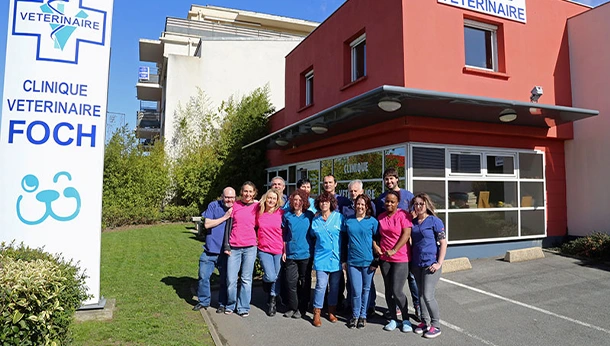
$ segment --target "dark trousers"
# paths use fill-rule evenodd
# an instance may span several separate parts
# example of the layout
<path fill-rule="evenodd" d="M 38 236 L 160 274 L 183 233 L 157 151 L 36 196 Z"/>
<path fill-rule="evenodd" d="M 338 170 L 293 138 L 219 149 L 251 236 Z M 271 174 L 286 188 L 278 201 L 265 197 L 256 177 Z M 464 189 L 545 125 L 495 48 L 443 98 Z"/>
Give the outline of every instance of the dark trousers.
<path fill-rule="evenodd" d="M 405 284 L 409 275 L 409 262 L 390 262 L 382 261 L 380 267 L 384 283 L 385 293 L 385 297 L 388 309 L 393 319 L 397 320 L 396 311 L 396 306 L 400 309 L 404 317 L 408 316 L 407 303 L 407 298 L 403 290 Z"/>
<path fill-rule="evenodd" d="M 302 313 L 306 312 L 310 301 L 311 291 L 311 285 L 312 281 L 311 277 L 313 261 L 309 259 L 297 260 L 286 259 L 284 263 L 285 279 L 285 290 L 288 310 L 298 310 Z"/>

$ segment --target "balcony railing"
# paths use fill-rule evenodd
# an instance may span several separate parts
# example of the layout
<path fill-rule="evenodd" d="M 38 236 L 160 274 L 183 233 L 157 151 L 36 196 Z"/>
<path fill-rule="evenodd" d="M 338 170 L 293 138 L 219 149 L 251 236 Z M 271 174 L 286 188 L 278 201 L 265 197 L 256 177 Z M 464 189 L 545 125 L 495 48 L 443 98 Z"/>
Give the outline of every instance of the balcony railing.
<path fill-rule="evenodd" d="M 165 28 L 165 33 L 179 34 L 204 38 L 230 38 L 241 37 L 264 38 L 285 38 L 302 39 L 305 35 L 292 34 L 273 30 L 252 28 L 226 23 L 218 23 L 207 21 L 201 21 L 167 17 Z"/>

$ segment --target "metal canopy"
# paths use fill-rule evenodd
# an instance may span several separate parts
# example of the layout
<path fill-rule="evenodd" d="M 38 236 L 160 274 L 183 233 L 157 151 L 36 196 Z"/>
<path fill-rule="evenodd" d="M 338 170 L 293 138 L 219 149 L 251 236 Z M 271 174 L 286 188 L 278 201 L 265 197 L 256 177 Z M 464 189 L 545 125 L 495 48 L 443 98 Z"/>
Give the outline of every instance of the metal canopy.
<path fill-rule="evenodd" d="M 312 125 L 324 125 L 328 130 L 324 137 L 352 131 L 378 123 L 405 116 L 420 116 L 501 124 L 547 128 L 597 115 L 600 113 L 594 110 L 509 100 L 401 87 L 384 85 L 338 104 L 259 139 L 243 147 L 245 148 L 267 140 L 270 148 L 284 148 L 276 144 L 278 137 L 289 144 L 285 148 L 313 142 L 321 139 L 320 135 L 313 133 L 311 129 Z M 383 99 L 391 99 L 400 102 L 402 108 L 393 112 L 387 112 L 379 108 L 378 102 Z M 517 115 L 515 120 L 505 124 L 499 120 L 500 113 L 507 110 Z"/>

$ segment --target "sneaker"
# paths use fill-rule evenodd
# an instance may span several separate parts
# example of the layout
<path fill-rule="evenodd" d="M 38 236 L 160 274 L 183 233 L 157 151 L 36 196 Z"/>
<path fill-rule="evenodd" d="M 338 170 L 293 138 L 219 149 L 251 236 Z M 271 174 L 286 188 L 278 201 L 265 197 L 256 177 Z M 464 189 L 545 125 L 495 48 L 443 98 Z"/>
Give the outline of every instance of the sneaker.
<path fill-rule="evenodd" d="M 358 321 L 357 325 L 357 329 L 361 329 L 365 328 L 366 324 L 366 319 L 364 318 L 359 318 Z"/>
<path fill-rule="evenodd" d="M 424 335 L 425 338 L 429 338 L 430 339 L 435 338 L 441 334 L 441 330 L 440 329 L 433 326 L 431 326 L 427 332 Z"/>
<path fill-rule="evenodd" d="M 289 310 L 283 314 L 283 317 L 289 318 L 293 316 L 295 312 L 294 310 Z"/>
<path fill-rule="evenodd" d="M 423 322 L 416 326 L 416 328 L 412 331 L 416 334 L 420 335 L 424 334 L 427 330 L 428 329 L 426 324 Z"/>
<path fill-rule="evenodd" d="M 384 326 L 383 329 L 387 331 L 391 331 L 395 330 L 397 326 L 397 322 L 394 320 L 390 320 L 389 323 Z"/>
<path fill-rule="evenodd" d="M 229 315 L 233 314 L 233 310 L 225 309 L 224 313 L 225 315 Z"/>
<path fill-rule="evenodd" d="M 351 318 L 348 323 L 347 326 L 350 329 L 352 329 L 356 327 L 357 323 L 357 319 L 355 318 Z"/>
<path fill-rule="evenodd" d="M 216 313 L 218 314 L 225 313 L 225 307 L 223 306 L 221 306 L 217 308 Z"/>
<path fill-rule="evenodd" d="M 296 319 L 300 319 L 302 315 L 301 314 L 299 310 L 295 310 L 291 317 L 291 318 Z"/>
<path fill-rule="evenodd" d="M 206 306 L 200 303 L 196 304 L 192 309 L 194 311 L 198 311 L 202 309 L 207 310 L 208 306 Z"/>
<path fill-rule="evenodd" d="M 239 317 L 240 316 L 244 318 L 248 317 L 249 316 L 249 312 L 246 311 L 246 312 L 239 313 Z"/>
<path fill-rule="evenodd" d="M 404 333 L 412 332 L 413 330 L 411 323 L 407 320 L 406 320 L 402 322 L 401 331 Z"/>

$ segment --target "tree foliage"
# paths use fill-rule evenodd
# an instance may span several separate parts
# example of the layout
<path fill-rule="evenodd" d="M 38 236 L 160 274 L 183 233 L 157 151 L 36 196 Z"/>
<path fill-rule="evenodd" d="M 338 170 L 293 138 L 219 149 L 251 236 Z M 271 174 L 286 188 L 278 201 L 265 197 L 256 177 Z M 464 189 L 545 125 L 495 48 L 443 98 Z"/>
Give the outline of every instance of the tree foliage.
<path fill-rule="evenodd" d="M 238 100 L 231 98 L 223 102 L 218 111 L 213 111 L 205 94 L 200 90 L 177 110 L 173 139 L 164 147 L 162 141 L 156 141 L 149 154 L 138 147 L 135 135 L 123 127 L 114 133 L 106 147 L 104 178 L 103 222 L 106 228 L 129 224 L 149 223 L 161 220 L 181 220 L 199 214 L 207 204 L 217 198 L 226 186 L 238 187 L 248 179 L 260 186 L 265 183 L 265 142 L 245 149 L 241 147 L 266 135 L 267 118 L 274 110 L 269 100 L 268 87 L 262 87 Z"/>

